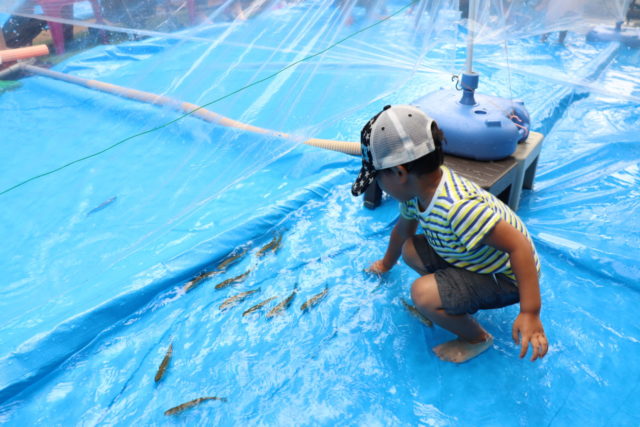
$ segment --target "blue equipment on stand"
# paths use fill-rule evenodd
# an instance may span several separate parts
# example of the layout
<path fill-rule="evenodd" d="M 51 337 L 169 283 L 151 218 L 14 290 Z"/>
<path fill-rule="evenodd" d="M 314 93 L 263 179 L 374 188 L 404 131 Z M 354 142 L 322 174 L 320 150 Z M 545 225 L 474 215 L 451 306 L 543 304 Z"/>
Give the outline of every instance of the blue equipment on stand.
<path fill-rule="evenodd" d="M 485 161 L 501 159 L 513 154 L 518 143 L 526 139 L 529 133 L 530 118 L 522 100 L 513 101 L 503 98 L 475 93 L 480 78 L 477 73 L 468 71 L 462 74 L 461 84 L 463 93 L 458 101 L 458 91 L 452 89 L 436 91 L 418 99 L 412 103 L 434 118 L 445 136 L 446 142 L 443 147 L 444 153 Z"/>
<path fill-rule="evenodd" d="M 462 74 L 461 84 L 463 93 L 459 100 L 459 91 L 442 89 L 422 97 L 411 103 L 421 109 L 433 118 L 444 133 L 445 141 L 443 151 L 450 155 L 469 158 L 480 161 L 500 160 L 512 155 L 516 150 L 518 143 L 526 140 L 529 135 L 530 117 L 522 101 L 513 101 L 503 98 L 474 93 L 479 81 L 478 74 L 468 70 Z M 364 206 L 373 210 L 381 203 L 382 191 L 375 181 L 367 189 L 364 196 Z M 516 196 L 514 204 L 510 201 L 506 202 L 516 210 L 519 196 Z M 522 181 L 515 190 L 518 195 Z M 520 160 L 513 160 L 514 163 L 523 162 L 524 158 Z M 539 147 L 535 153 L 537 158 Z M 535 163 L 532 170 L 535 171 Z"/>
<path fill-rule="evenodd" d="M 622 28 L 622 21 L 616 23 L 615 28 L 604 26 L 597 26 L 587 34 L 587 40 L 593 42 L 603 41 L 608 42 L 615 41 L 634 48 L 640 48 L 640 28 L 636 28 L 628 27 Z"/>
<path fill-rule="evenodd" d="M 472 70 L 473 53 L 475 32 L 475 19 L 478 15 L 479 0 L 469 0 L 469 28 L 467 35 L 466 71 L 462 73 L 460 81 L 461 88 L 447 90 L 443 89 L 426 95 L 410 103 L 421 109 L 433 118 L 444 133 L 445 140 L 443 151 L 449 155 L 483 161 L 502 160 L 514 154 L 519 142 L 525 141 L 529 135 L 530 117 L 522 101 L 474 93 L 479 84 L 479 75 Z M 501 179 L 518 178 L 509 184 L 508 204 L 516 209 L 526 173 L 527 181 L 526 188 L 530 188 L 540 148 L 541 137 L 521 158 L 506 159 L 508 169 L 515 172 L 505 176 L 501 170 Z M 367 208 L 374 209 L 381 203 L 382 191 L 375 181 L 367 189 L 364 196 L 364 204 Z M 505 192 L 505 187 L 495 187 L 501 180 L 495 180 L 487 189 L 493 186 L 495 191 Z M 457 164 L 462 168 L 467 168 L 469 161 L 464 159 L 458 159 Z M 446 156 L 445 163 L 457 158 Z M 462 98 L 458 96 L 462 89 Z"/>

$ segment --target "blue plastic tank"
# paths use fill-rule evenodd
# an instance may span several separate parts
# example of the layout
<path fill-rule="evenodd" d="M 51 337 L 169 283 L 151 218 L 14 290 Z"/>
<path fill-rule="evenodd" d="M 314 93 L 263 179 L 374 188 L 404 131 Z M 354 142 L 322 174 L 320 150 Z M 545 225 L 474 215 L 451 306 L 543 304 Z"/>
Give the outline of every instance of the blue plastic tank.
<path fill-rule="evenodd" d="M 498 160 L 513 154 L 519 142 L 525 140 L 529 133 L 530 118 L 522 100 L 513 100 L 475 93 L 479 80 L 478 73 L 466 72 L 461 78 L 462 98 L 459 90 L 450 90 L 442 89 L 415 100 L 412 104 L 420 108 L 435 119 L 445 135 L 446 142 L 443 148 L 446 153 L 462 157 L 485 161 Z"/>

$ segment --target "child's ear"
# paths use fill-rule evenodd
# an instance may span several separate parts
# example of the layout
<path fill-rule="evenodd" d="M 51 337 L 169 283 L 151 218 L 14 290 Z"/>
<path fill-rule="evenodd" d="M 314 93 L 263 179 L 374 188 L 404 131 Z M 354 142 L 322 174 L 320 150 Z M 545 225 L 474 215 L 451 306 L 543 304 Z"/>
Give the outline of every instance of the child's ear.
<path fill-rule="evenodd" d="M 405 166 L 401 165 L 392 168 L 397 177 L 405 181 L 408 177 L 409 172 L 408 171 Z"/>
<path fill-rule="evenodd" d="M 401 165 L 400 165 L 393 168 L 395 173 L 399 176 L 403 176 L 408 175 L 408 171 L 405 166 Z"/>

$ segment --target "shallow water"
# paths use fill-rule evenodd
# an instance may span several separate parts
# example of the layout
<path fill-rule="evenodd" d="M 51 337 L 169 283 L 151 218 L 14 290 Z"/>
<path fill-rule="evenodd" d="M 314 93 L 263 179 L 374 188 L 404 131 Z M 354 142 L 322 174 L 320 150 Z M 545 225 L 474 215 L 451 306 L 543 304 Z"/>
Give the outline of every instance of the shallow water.
<path fill-rule="evenodd" d="M 524 193 L 519 211 L 534 239 L 542 260 L 543 321 L 552 346 L 546 358 L 534 364 L 520 360 L 510 337 L 517 306 L 478 314 L 478 319 L 495 337 L 494 347 L 470 363 L 455 365 L 439 361 L 429 349 L 452 336 L 438 328 L 426 328 L 402 306 L 416 275 L 402 264 L 381 278 L 362 270 L 384 253 L 386 238 L 397 215 L 396 203 L 388 199 L 373 212 L 348 193 L 359 166 L 359 159 L 278 139 L 217 127 L 191 117 L 27 184 L 2 196 L 0 265 L 5 276 L 0 290 L 1 421 L 15 425 L 117 424 L 394 425 L 638 425 L 640 404 L 637 391 L 640 330 L 634 311 L 639 303 L 640 207 L 637 186 L 640 179 L 639 104 L 631 98 L 613 96 L 627 83 L 627 95 L 637 96 L 635 52 L 588 44 L 575 34 L 564 47 L 541 46 L 535 39 L 509 45 L 509 69 L 502 67 L 504 48 L 478 48 L 476 69 L 482 74 L 480 91 L 524 100 L 532 115 L 532 129 L 546 133 L 534 190 Z M 425 65 L 448 63 L 448 53 L 435 46 L 420 65 L 406 68 L 411 54 L 393 63 L 401 70 L 392 76 L 382 64 L 359 79 L 361 64 L 309 64 L 209 108 L 233 118 L 296 134 L 357 141 L 361 124 L 386 103 L 409 102 L 428 90 L 450 84 L 448 73 L 430 71 Z M 0 146 L 2 189 L 174 119 L 177 113 L 33 76 L 18 90 L 0 95 L 0 112 L 9 136 Z M 151 40 L 121 46 L 99 47 L 62 63 L 57 70 L 203 103 L 270 72 L 258 65 L 266 58 L 260 49 L 246 51 L 242 58 L 225 46 L 210 56 L 205 45 L 181 43 L 179 50 L 170 43 Z M 251 250 L 237 263 L 185 294 L 184 284 L 242 246 Z M 162 414 L 168 409 L 201 396 L 227 397 L 227 402 L 209 401 L 172 418 Z M 261 290 L 225 312 L 218 307 L 229 296 L 252 289 Z M 153 378 L 170 342 L 174 353 L 164 379 L 156 385 Z M 295 298 L 282 315 L 267 320 L 264 313 L 296 290 Z M 258 258 L 257 251 L 278 233 L 283 233 L 281 248 Z M 328 295 L 307 314 L 299 306 L 327 287 Z M 219 291 L 214 285 L 250 270 L 245 280 Z M 244 310 L 270 297 L 277 297 L 262 310 L 242 317 Z M 575 73 L 575 81 L 598 84 L 592 91 L 561 78 L 563 73 Z M 266 45 L 272 35 L 256 23 L 255 39 Z M 383 81 L 373 100 L 370 84 Z M 297 53 L 282 55 L 282 63 L 293 60 Z M 205 65 L 188 70 L 201 57 Z"/>

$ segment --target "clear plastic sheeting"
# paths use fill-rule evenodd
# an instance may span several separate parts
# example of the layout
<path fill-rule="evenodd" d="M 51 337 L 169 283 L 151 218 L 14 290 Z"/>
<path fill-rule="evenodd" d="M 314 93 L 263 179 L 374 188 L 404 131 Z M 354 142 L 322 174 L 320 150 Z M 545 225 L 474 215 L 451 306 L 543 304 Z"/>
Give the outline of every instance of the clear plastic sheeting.
<path fill-rule="evenodd" d="M 613 25 L 626 20 L 626 16 L 631 0 L 512 0 L 465 0 L 461 9 L 468 11 L 465 27 L 476 43 L 494 43 L 558 31 L 570 31 L 585 34 L 595 26 L 601 24 Z"/>
<path fill-rule="evenodd" d="M 38 0 L 11 1 L 1 0 L 0 13 L 12 14 L 17 22 L 6 27 L 7 37 L 13 40 L 13 35 L 19 38 L 21 32 L 25 41 L 35 36 L 31 30 L 34 26 L 56 23 L 63 25 L 66 30 L 65 38 L 69 43 L 74 37 L 107 40 L 138 39 L 144 37 L 158 37 L 184 40 L 221 42 L 220 33 L 202 32 L 206 28 L 224 28 L 226 33 L 234 32 L 245 23 L 279 15 L 302 14 L 301 19 L 289 29 L 293 33 L 307 32 L 304 28 L 320 18 L 327 24 L 340 22 L 358 27 L 370 24 L 388 16 L 400 6 L 407 6 L 406 13 L 412 16 L 412 23 L 407 30 L 421 33 L 422 38 L 425 32 L 430 33 L 434 25 L 434 14 L 441 10 L 459 10 L 458 0 L 409 0 L 405 1 L 395 0 L 243 0 L 89 0 L 82 1 Z"/>
<path fill-rule="evenodd" d="M 20 22 L 25 33 L 38 23 L 26 24 L 25 19 L 64 24 L 68 31 L 64 38 L 72 39 L 71 27 L 92 28 L 94 38 L 97 30 L 113 33 L 111 37 L 118 38 L 118 34 L 136 38 L 148 36 L 158 36 L 196 40 L 217 40 L 210 34 L 201 34 L 199 29 L 209 26 L 222 26 L 230 22 L 242 23 L 252 19 L 260 19 L 265 15 L 289 13 L 291 9 L 306 9 L 305 21 L 309 22 L 330 11 L 334 18 L 348 23 L 370 23 L 388 15 L 400 1 L 386 0 L 128 0 L 87 0 L 83 1 L 37 0 L 1 0 L 0 13 L 13 14 Z M 625 19 L 631 0 L 459 0 L 407 0 L 411 5 L 407 13 L 413 16 L 413 28 L 422 33 L 433 28 L 433 12 L 442 9 L 455 10 L 460 24 L 474 34 L 476 42 L 494 43 L 502 40 L 566 30 L 585 33 L 598 24 L 614 24 Z M 20 32 L 17 23 L 9 29 Z"/>
<path fill-rule="evenodd" d="M 335 121 L 347 111 L 359 108 L 349 97 L 368 88 L 356 85 L 347 90 L 332 77 L 350 72 L 357 79 L 388 76 L 377 81 L 374 96 L 380 97 L 395 89 L 410 77 L 427 52 L 456 41 L 455 16 L 447 1 L 422 11 L 425 20 L 418 33 L 410 1 L 397 1 L 386 4 L 386 14 L 369 18 L 362 14 L 362 7 L 352 4 L 337 6 L 329 2 L 311 2 L 307 5 L 287 4 L 256 16 L 249 21 L 237 18 L 230 22 L 215 22 L 176 31 L 156 34 L 145 43 L 83 53 L 88 62 L 109 59 L 108 70 L 75 65 L 78 77 L 107 79 L 126 58 L 134 61 L 120 85 L 199 105 L 215 102 L 209 109 L 236 120 L 274 130 L 289 132 L 305 127 L 310 129 L 301 132 L 318 136 L 314 126 Z M 257 114 L 264 109 L 279 110 L 281 114 L 270 115 L 269 123 L 260 123 Z M 308 96 L 310 86 L 325 88 L 313 100 Z M 452 69 L 454 50 L 450 48 L 444 57 L 450 62 L 445 68 Z M 333 97 L 345 97 L 341 103 L 326 102 Z M 76 71 L 61 65 L 60 72 Z M 368 68 L 367 74 L 358 73 L 364 67 Z M 386 37 L 391 33 L 395 35 L 393 39 Z M 388 74 L 390 68 L 398 71 Z M 109 35 L 106 41 L 114 41 Z M 96 40 L 101 41 L 98 31 Z M 241 90 L 242 96 L 234 95 Z M 233 2 L 226 2 L 230 8 Z"/>
<path fill-rule="evenodd" d="M 519 211 L 534 239 L 542 259 L 542 317 L 551 346 L 548 356 L 536 363 L 520 360 L 510 332 L 518 306 L 479 313 L 477 317 L 495 338 L 494 347 L 469 363 L 457 366 L 439 360 L 430 348 L 452 337 L 440 328 L 427 328 L 405 308 L 416 274 L 402 263 L 380 278 L 363 270 L 384 252 L 387 236 L 398 214 L 396 203 L 386 197 L 378 210 L 367 210 L 348 192 L 360 166 L 360 158 L 304 144 L 311 138 L 358 143 L 361 126 L 386 104 L 409 103 L 432 90 L 455 87 L 452 77 L 465 63 L 467 30 L 462 1 L 380 1 L 196 2 L 196 20 L 191 24 L 188 2 L 153 3 L 164 21 L 136 23 L 143 10 L 126 1 L 128 17 L 108 15 L 101 1 L 104 23 L 97 23 L 90 3 L 73 3 L 73 18 L 74 39 L 65 41 L 65 53 L 27 62 L 50 73 L 20 66 L 1 75 L 12 85 L 0 86 L 0 237 L 0 423 L 11 425 L 66 424 L 301 425 L 640 425 L 637 385 L 640 373 L 640 325 L 637 320 L 640 244 L 640 167 L 638 51 L 613 43 L 587 43 L 581 33 L 570 30 L 563 44 L 537 35 L 561 27 L 523 26 L 522 38 L 475 45 L 473 68 L 481 76 L 479 92 L 524 101 L 531 115 L 532 130 L 546 134 L 533 191 L 524 192 Z M 506 21 L 478 18 L 478 41 L 513 33 Z M 227 400 L 207 400 L 177 415 L 165 415 L 166 410 L 195 399 L 216 396 Z M 541 4 L 511 1 L 511 11 L 535 17 Z M 481 1 L 480 16 L 491 17 L 499 3 Z M 154 379 L 170 345 L 173 353 L 161 380 Z M 46 28 L 33 40 L 52 44 Z M 596 20 L 606 23 L 614 12 L 602 10 Z M 15 11 L 14 4 L 2 2 L 3 11 Z M 243 6 L 244 16 L 233 16 L 234 7 Z M 281 303 L 279 315 L 266 316 Z M 249 14 L 248 3 L 262 7 Z M 28 15 L 43 14 L 36 6 Z"/>

